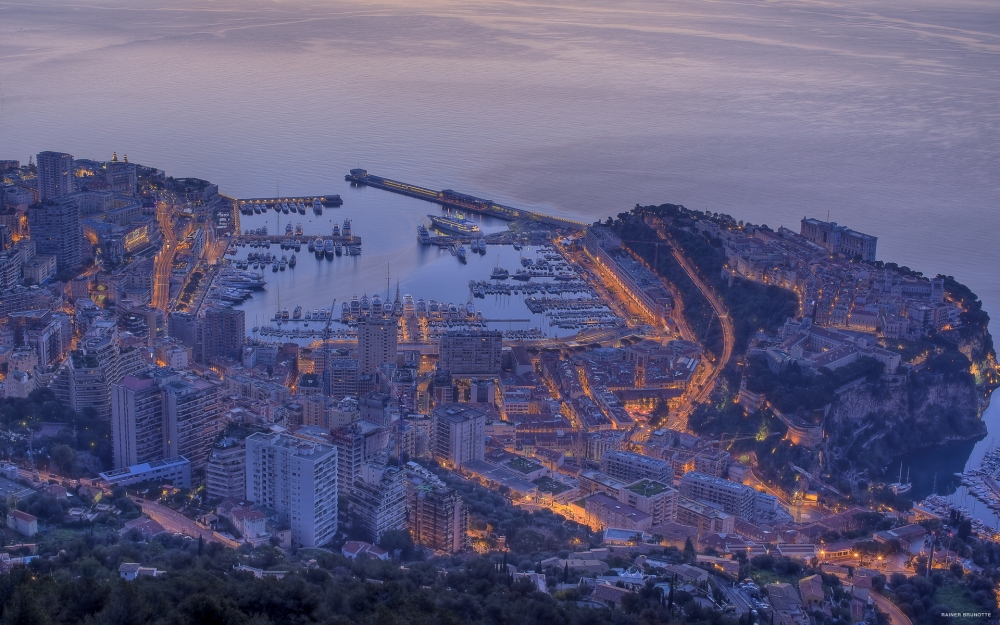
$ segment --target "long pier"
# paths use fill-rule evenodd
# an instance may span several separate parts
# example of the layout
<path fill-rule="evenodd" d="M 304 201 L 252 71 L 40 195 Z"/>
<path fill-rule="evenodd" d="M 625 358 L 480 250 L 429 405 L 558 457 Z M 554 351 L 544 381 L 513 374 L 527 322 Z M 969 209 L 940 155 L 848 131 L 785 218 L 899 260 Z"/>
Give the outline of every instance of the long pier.
<path fill-rule="evenodd" d="M 585 223 L 502 205 L 496 203 L 491 200 L 484 199 L 450 190 L 437 191 L 370 174 L 365 169 L 352 169 L 344 179 L 354 184 L 373 187 L 448 207 L 490 216 L 510 221 L 519 220 L 540 222 L 559 227 L 575 229 L 579 230 L 588 227 Z"/>

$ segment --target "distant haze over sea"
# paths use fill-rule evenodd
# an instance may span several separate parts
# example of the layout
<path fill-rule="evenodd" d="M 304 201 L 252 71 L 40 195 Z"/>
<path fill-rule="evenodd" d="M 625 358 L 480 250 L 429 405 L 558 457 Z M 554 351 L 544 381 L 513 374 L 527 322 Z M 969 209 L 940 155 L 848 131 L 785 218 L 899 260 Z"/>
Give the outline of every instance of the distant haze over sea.
<path fill-rule="evenodd" d="M 1000 202 L 1000 19 L 996 3 L 954 0 L 893 2 L 614 2 L 425 2 L 134 2 L 98 0 L 86 3 L 32 1 L 0 3 L 0 157 L 22 159 L 42 149 L 68 151 L 80 157 L 108 158 L 113 150 L 176 175 L 212 179 L 226 193 L 242 197 L 300 193 L 343 192 L 345 171 L 354 166 L 436 188 L 450 188 L 588 220 L 615 214 L 639 203 L 673 202 L 770 225 L 795 227 L 803 215 L 826 217 L 880 237 L 879 256 L 929 273 L 946 272 L 971 285 L 995 315 L 1000 314 L 1000 251 L 996 213 Z"/>

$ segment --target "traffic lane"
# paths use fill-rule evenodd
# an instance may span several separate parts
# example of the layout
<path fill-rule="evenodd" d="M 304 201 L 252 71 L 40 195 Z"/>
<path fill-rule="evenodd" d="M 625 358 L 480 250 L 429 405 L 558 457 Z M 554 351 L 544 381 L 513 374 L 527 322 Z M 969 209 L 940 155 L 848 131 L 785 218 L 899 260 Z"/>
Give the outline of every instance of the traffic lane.
<path fill-rule="evenodd" d="M 875 592 L 871 592 L 870 596 L 879 608 L 889 616 L 892 625 L 912 625 L 911 620 L 893 603 L 886 597 Z"/>
<path fill-rule="evenodd" d="M 193 520 L 186 517 L 179 513 L 157 503 L 136 497 L 132 499 L 140 507 L 145 514 L 158 523 L 171 533 L 180 533 L 196 538 L 200 537 L 209 542 L 216 542 L 230 546 L 236 546 L 229 541 L 211 531 L 200 526 Z"/>

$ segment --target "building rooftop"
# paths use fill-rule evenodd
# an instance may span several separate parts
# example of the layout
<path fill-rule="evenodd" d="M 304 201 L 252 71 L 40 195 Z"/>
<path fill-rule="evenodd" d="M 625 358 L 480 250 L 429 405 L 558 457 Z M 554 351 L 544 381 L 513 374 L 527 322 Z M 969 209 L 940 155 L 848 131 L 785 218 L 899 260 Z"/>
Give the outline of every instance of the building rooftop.
<path fill-rule="evenodd" d="M 668 489 L 669 487 L 663 483 L 651 480 L 642 480 L 625 487 L 631 492 L 648 497 L 656 495 Z"/>

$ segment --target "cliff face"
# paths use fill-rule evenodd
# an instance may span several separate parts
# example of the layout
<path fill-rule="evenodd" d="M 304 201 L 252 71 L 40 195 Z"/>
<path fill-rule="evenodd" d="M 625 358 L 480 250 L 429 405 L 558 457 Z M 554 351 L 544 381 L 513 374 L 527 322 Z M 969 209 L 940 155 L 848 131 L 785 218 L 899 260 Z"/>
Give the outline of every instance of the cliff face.
<path fill-rule="evenodd" d="M 957 379 L 948 379 L 944 376 L 915 375 L 905 384 L 893 387 L 881 385 L 862 385 L 838 394 L 826 419 L 825 456 L 833 458 L 848 458 L 856 468 L 878 470 L 902 455 L 954 441 L 977 439 L 987 434 L 986 427 L 981 418 L 981 389 L 967 376 Z"/>

